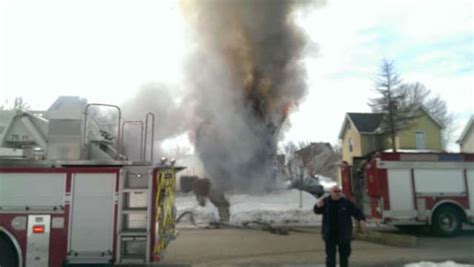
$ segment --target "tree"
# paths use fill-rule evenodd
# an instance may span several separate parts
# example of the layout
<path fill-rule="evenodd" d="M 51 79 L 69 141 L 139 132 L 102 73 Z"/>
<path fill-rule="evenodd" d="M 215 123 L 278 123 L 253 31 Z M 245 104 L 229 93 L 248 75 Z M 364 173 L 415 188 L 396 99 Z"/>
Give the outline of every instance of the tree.
<path fill-rule="evenodd" d="M 375 81 L 376 89 L 380 96 L 369 100 L 369 105 L 372 109 L 372 111 L 386 114 L 382 119 L 380 126 L 380 131 L 383 133 L 388 133 L 391 138 L 392 148 L 395 153 L 396 151 L 396 136 L 398 132 L 408 127 L 411 121 L 416 118 L 415 110 L 418 106 L 407 101 L 407 97 L 406 90 L 402 90 L 402 82 L 398 74 L 395 69 L 393 61 L 389 61 L 385 58 L 380 67 L 380 71 Z"/>
<path fill-rule="evenodd" d="M 289 177 L 293 179 L 300 178 L 301 175 L 310 175 L 308 176 L 320 175 L 334 179 L 337 175 L 338 165 L 341 160 L 341 151 L 336 146 L 335 150 L 329 143 L 315 143 L 301 142 L 297 145 L 289 141 L 284 147 L 285 155 L 287 159 L 287 163 L 286 166 Z"/>
<path fill-rule="evenodd" d="M 30 107 L 30 105 L 25 102 L 22 97 L 15 97 L 13 107 L 9 105 L 8 106 L 8 101 L 5 101 L 4 104 L 0 105 L 0 110 L 28 110 Z"/>
<path fill-rule="evenodd" d="M 454 118 L 453 114 L 448 112 L 447 107 L 446 101 L 442 100 L 439 96 L 430 97 L 431 91 L 422 84 L 418 82 L 413 83 L 407 83 L 402 85 L 402 89 L 407 96 L 405 105 L 422 105 L 437 119 L 445 126 L 445 130 L 443 132 L 443 148 L 446 148 L 446 146 L 451 140 L 454 131 L 453 124 Z"/>
<path fill-rule="evenodd" d="M 337 173 L 339 169 L 339 165 L 342 159 L 342 155 L 341 150 L 337 147 L 332 146 L 332 149 L 321 149 L 314 157 L 311 162 L 311 175 L 317 175 L 317 174 L 334 179 L 337 177 Z"/>
<path fill-rule="evenodd" d="M 285 156 L 287 161 L 286 164 L 286 175 L 287 175 L 289 179 L 299 179 L 303 177 L 304 175 L 304 162 L 297 155 L 297 151 L 305 146 L 309 143 L 305 142 L 300 142 L 297 146 L 294 142 L 290 142 L 286 144 L 285 144 L 283 149 L 284 149 Z"/>

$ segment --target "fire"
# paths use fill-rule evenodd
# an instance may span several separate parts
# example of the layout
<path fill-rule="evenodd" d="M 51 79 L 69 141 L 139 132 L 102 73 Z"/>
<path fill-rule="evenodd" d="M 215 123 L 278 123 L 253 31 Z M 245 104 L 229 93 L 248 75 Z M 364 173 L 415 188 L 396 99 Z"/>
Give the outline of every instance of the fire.
<path fill-rule="evenodd" d="M 292 108 L 292 105 L 289 101 L 285 106 L 284 104 L 283 110 L 282 110 L 284 118 L 288 117 L 289 113 L 290 112 Z"/>
<path fill-rule="evenodd" d="M 191 26 L 195 30 L 197 43 L 196 52 L 189 70 L 190 90 L 195 92 L 193 98 L 193 108 L 197 123 L 194 133 L 195 148 L 209 177 L 223 190 L 237 190 L 258 192 L 270 188 L 275 180 L 272 173 L 273 159 L 276 155 L 278 138 L 284 122 L 293 108 L 305 94 L 306 90 L 304 67 L 299 63 L 306 40 L 304 33 L 294 22 L 292 15 L 295 7 L 304 5 L 308 1 L 285 1 L 261 0 L 249 1 L 189 0 L 183 2 L 183 10 Z"/>

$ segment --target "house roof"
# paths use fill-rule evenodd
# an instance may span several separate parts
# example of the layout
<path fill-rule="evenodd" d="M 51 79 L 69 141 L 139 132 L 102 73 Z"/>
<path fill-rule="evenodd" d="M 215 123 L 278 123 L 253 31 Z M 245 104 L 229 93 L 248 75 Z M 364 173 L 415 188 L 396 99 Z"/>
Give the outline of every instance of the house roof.
<path fill-rule="evenodd" d="M 468 133 L 470 128 L 473 126 L 474 122 L 474 115 L 472 115 L 462 132 L 457 142 L 459 144 L 463 143 L 463 142 L 467 136 Z"/>
<path fill-rule="evenodd" d="M 380 113 L 347 113 L 347 115 L 359 132 L 366 132 L 371 133 L 373 132 L 379 127 L 382 120 L 384 116 L 384 114 Z"/>
<path fill-rule="evenodd" d="M 446 128 L 445 127 L 445 126 L 441 121 L 431 114 L 427 108 L 423 105 L 419 105 L 419 107 L 415 109 L 415 112 L 420 109 L 424 111 L 429 117 L 430 118 L 442 129 Z"/>
<path fill-rule="evenodd" d="M 330 143 L 324 142 L 311 142 L 310 144 L 296 151 L 297 154 L 306 153 L 307 151 L 319 149 L 322 150 L 324 149 L 333 150 L 333 149 Z"/>
<path fill-rule="evenodd" d="M 347 123 L 351 122 L 356 128 L 359 133 L 364 134 L 374 134 L 378 132 L 376 131 L 379 127 L 385 114 L 383 113 L 346 113 L 346 117 L 343 124 L 339 134 L 339 138 L 342 139 L 342 136 Z M 445 126 L 436 118 L 431 114 L 425 106 L 421 105 L 412 112 L 414 112 L 421 109 L 423 111 L 438 125 L 442 128 Z"/>
<path fill-rule="evenodd" d="M 384 115 L 380 113 L 346 113 L 344 121 L 339 133 L 339 139 L 343 138 L 343 134 L 347 124 L 350 123 L 354 126 L 359 133 L 375 133 L 375 131 L 379 126 Z"/>

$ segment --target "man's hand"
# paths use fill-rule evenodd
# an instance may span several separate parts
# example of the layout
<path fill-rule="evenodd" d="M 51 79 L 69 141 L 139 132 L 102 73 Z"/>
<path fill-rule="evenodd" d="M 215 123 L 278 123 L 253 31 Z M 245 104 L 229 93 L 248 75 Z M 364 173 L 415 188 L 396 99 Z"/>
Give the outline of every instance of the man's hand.
<path fill-rule="evenodd" d="M 318 208 L 322 208 L 324 205 L 324 199 L 322 198 L 316 203 L 318 204 L 316 204 Z"/>
<path fill-rule="evenodd" d="M 360 229 L 362 233 L 367 233 L 367 228 L 366 221 L 363 220 L 359 222 L 360 226 Z"/>

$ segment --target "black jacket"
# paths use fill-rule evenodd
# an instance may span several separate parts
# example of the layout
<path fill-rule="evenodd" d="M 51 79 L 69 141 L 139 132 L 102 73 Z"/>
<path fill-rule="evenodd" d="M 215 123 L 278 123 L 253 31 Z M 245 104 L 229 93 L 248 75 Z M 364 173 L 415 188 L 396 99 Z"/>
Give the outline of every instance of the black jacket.
<path fill-rule="evenodd" d="M 356 207 L 353 202 L 343 197 L 340 198 L 339 208 L 338 215 L 339 213 L 338 221 L 339 219 L 338 236 L 332 236 L 330 229 L 331 223 L 329 214 L 330 196 L 323 199 L 325 205 L 321 208 L 318 208 L 316 203 L 313 210 L 317 214 L 322 214 L 323 216 L 322 227 L 321 232 L 324 240 L 332 240 L 340 242 L 348 242 L 352 240 L 352 223 L 351 216 L 360 221 L 365 219 L 365 217 L 361 210 Z"/>

